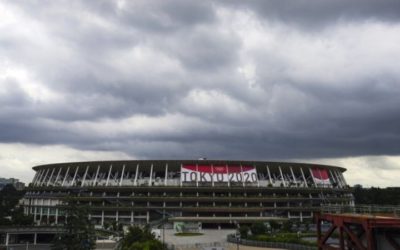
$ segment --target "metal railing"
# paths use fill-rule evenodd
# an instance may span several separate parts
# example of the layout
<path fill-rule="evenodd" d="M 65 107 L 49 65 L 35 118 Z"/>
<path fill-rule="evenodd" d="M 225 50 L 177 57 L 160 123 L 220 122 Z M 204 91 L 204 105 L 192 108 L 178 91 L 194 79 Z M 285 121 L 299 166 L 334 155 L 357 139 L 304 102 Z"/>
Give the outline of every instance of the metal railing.
<path fill-rule="evenodd" d="M 353 205 L 355 206 L 347 205 L 321 205 L 321 213 L 326 213 L 341 214 L 345 213 L 350 214 L 358 214 L 379 215 L 392 215 L 396 217 L 400 217 L 400 206 L 393 206 L 371 205 Z"/>
<path fill-rule="evenodd" d="M 292 243 L 278 242 L 274 242 L 260 241 L 244 239 L 239 239 L 239 244 L 249 246 L 259 247 L 278 248 L 286 249 L 291 250 L 316 250 L 318 246 L 309 246 L 298 244 Z M 233 235 L 228 235 L 227 237 L 227 241 L 233 243 L 237 244 L 237 238 Z"/>

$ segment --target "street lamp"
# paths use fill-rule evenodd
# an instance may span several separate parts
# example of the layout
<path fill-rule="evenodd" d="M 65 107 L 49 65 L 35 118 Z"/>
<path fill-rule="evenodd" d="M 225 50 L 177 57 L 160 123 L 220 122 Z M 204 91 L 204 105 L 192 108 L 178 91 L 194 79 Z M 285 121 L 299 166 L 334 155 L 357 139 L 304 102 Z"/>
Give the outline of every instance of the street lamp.
<path fill-rule="evenodd" d="M 240 233 L 239 228 L 240 228 L 239 224 L 235 219 L 234 223 L 236 226 L 237 227 L 235 235 L 237 246 L 237 250 L 239 250 Z"/>

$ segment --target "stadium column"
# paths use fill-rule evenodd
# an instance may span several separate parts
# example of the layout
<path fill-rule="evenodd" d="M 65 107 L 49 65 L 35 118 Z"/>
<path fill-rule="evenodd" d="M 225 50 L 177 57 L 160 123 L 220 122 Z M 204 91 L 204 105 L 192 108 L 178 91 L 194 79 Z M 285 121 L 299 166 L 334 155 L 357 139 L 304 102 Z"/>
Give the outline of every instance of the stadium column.
<path fill-rule="evenodd" d="M 109 169 L 108 176 L 106 182 L 106 186 L 108 186 L 109 180 L 111 174 L 112 168 L 112 164 L 111 164 Z"/>
<path fill-rule="evenodd" d="M 39 186 L 40 182 L 40 181 L 42 178 L 44 174 L 45 170 L 39 170 L 39 174 L 40 173 L 36 181 L 35 186 Z"/>
<path fill-rule="evenodd" d="M 35 175 L 32 181 L 32 182 L 34 186 L 39 175 L 39 172 L 41 171 L 36 171 Z"/>
<path fill-rule="evenodd" d="M 48 168 L 44 177 L 42 181 L 41 179 L 40 186 L 43 184 L 44 184 L 45 181 L 47 176 L 50 169 Z"/>
<path fill-rule="evenodd" d="M 151 164 L 150 170 L 150 174 L 149 185 L 147 186 L 152 186 L 152 182 L 153 168 L 153 164 Z"/>
<path fill-rule="evenodd" d="M 61 173 L 62 167 L 60 167 L 55 180 L 53 183 L 53 186 L 55 186 L 59 178 Z"/>
<path fill-rule="evenodd" d="M 286 186 L 287 188 L 286 182 L 285 182 L 282 170 L 280 166 L 278 166 L 279 168 L 280 173 L 282 182 L 285 188 Z"/>
<path fill-rule="evenodd" d="M 104 210 L 102 210 L 101 219 L 101 226 L 104 227 Z M 104 203 L 103 201 L 103 205 L 104 207 Z"/>
<path fill-rule="evenodd" d="M 46 186 L 49 186 L 51 180 L 53 176 L 55 169 L 56 168 L 53 168 L 50 176 L 47 182 Z"/>
<path fill-rule="evenodd" d="M 50 217 L 51 203 L 51 199 L 48 199 L 47 201 L 48 205 L 47 212 L 47 224 L 48 226 L 50 221 Z"/>
<path fill-rule="evenodd" d="M 58 222 L 58 208 L 56 208 L 55 211 L 55 223 L 57 226 Z"/>
<path fill-rule="evenodd" d="M 182 188 L 182 175 L 180 178 L 180 185 Z M 181 166 L 180 171 L 182 170 L 182 164 L 179 166 Z M 181 192 L 181 194 L 182 194 L 182 193 Z"/>
<path fill-rule="evenodd" d="M 100 168 L 100 166 L 99 164 L 95 175 L 95 176 L 93 184 L 93 186 L 96 186 L 98 176 Z"/>
<path fill-rule="evenodd" d="M 292 166 L 290 166 L 290 170 L 295 184 L 296 183 L 297 185 L 297 180 L 294 174 L 294 172 L 292 168 Z"/>
<path fill-rule="evenodd" d="M 338 174 L 340 178 L 341 179 L 343 184 L 344 184 L 345 187 L 347 184 L 344 177 L 342 172 L 339 172 Z"/>
<path fill-rule="evenodd" d="M 73 179 L 70 186 L 73 186 L 75 182 L 76 177 L 79 169 L 79 167 L 78 165 L 75 171 Z"/>
<path fill-rule="evenodd" d="M 68 167 L 63 179 L 62 185 L 61 186 L 63 187 L 65 183 L 67 176 L 68 176 L 70 167 Z"/>
<path fill-rule="evenodd" d="M 84 185 L 84 183 L 86 179 L 87 174 L 89 169 L 89 164 L 86 168 L 82 181 L 81 186 L 82 188 Z"/>
<path fill-rule="evenodd" d="M 34 183 L 34 186 L 37 186 L 39 181 L 41 178 L 43 174 L 43 170 L 39 170 L 37 173 L 37 175 L 38 175 L 36 179 L 33 183 Z"/>
<path fill-rule="evenodd" d="M 338 175 L 336 171 L 334 169 L 333 172 L 335 175 L 338 181 L 338 183 L 341 189 L 342 187 L 343 189 L 343 184 Z"/>
<path fill-rule="evenodd" d="M 134 182 L 134 186 L 137 186 L 137 181 L 139 170 L 139 164 L 137 164 L 136 169 L 135 177 Z"/>
<path fill-rule="evenodd" d="M 165 173 L 164 186 L 167 186 L 168 172 L 168 163 L 166 163 L 165 169 Z"/>
<path fill-rule="evenodd" d="M 45 199 L 41 199 L 41 205 L 40 210 L 39 223 L 41 223 L 43 214 L 44 200 Z"/>
<path fill-rule="evenodd" d="M 125 165 L 124 163 L 122 170 L 121 178 L 120 181 L 119 186 L 122 186 L 123 178 L 125 169 Z"/>
<path fill-rule="evenodd" d="M 302 168 L 300 166 L 300 170 L 304 181 L 305 186 L 308 187 L 308 186 L 304 173 Z"/>
<path fill-rule="evenodd" d="M 328 173 L 335 184 L 336 183 L 338 186 L 338 182 L 334 175 L 333 175 L 331 170 L 329 168 Z"/>
<path fill-rule="evenodd" d="M 266 165 L 268 175 L 271 186 L 273 182 L 272 181 L 272 180 L 269 167 L 270 166 Z"/>

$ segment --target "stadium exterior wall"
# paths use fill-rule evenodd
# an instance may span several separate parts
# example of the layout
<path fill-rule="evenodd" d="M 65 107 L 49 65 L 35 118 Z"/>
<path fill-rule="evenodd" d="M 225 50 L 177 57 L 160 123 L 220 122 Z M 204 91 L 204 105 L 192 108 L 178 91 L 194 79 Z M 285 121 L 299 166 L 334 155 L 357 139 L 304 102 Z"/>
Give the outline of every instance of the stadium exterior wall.
<path fill-rule="evenodd" d="M 274 218 L 303 220 L 312 217 L 314 212 L 319 211 L 321 204 L 353 205 L 352 193 L 343 176 L 344 168 L 324 165 L 299 163 L 250 161 L 194 160 L 150 160 L 142 161 L 130 160 L 128 161 L 109 161 L 62 163 L 43 165 L 33 167 L 36 173 L 21 203 L 26 214 L 33 215 L 36 224 L 40 225 L 61 224 L 66 223 L 63 208 L 67 196 L 90 208 L 89 218 L 100 227 L 106 227 L 113 223 L 133 225 L 151 223 L 167 217 L 171 221 L 188 221 L 210 225 L 228 225 L 267 220 Z"/>

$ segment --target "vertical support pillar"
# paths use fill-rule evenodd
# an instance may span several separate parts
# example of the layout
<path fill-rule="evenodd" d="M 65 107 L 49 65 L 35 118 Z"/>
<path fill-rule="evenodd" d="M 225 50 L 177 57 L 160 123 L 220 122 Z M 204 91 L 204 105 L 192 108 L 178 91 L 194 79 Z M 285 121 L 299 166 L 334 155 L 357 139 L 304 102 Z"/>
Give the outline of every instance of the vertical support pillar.
<path fill-rule="evenodd" d="M 323 249 L 321 245 L 321 241 L 322 237 L 321 232 L 321 220 L 318 215 L 317 220 L 317 238 L 318 250 L 322 250 Z"/>
<path fill-rule="evenodd" d="M 51 180 L 53 176 L 55 169 L 54 167 L 49 178 L 47 182 L 46 186 L 49 186 Z"/>
<path fill-rule="evenodd" d="M 303 179 L 306 187 L 308 187 L 308 185 L 307 181 L 305 177 L 305 175 L 302 168 L 300 166 L 300 169 L 302 176 Z"/>
<path fill-rule="evenodd" d="M 312 172 L 311 168 L 308 168 L 311 176 L 311 180 L 312 179 L 315 186 L 316 188 L 317 185 L 315 181 L 314 176 Z"/>
<path fill-rule="evenodd" d="M 124 173 L 125 169 L 125 165 L 124 163 L 122 170 L 121 178 L 120 181 L 119 186 L 121 186 L 123 181 Z"/>
<path fill-rule="evenodd" d="M 168 163 L 166 163 L 165 169 L 165 173 L 164 186 L 167 186 L 168 174 Z"/>
<path fill-rule="evenodd" d="M 338 181 L 332 172 L 332 170 L 328 170 L 328 172 L 331 177 L 336 184 L 339 185 Z"/>
<path fill-rule="evenodd" d="M 134 182 L 134 186 L 137 186 L 137 181 L 139 170 L 139 164 L 137 164 L 136 169 L 135 177 Z"/>
<path fill-rule="evenodd" d="M 97 180 L 100 168 L 100 165 L 98 165 L 98 166 L 94 180 L 93 185 L 94 186 L 96 186 L 97 182 Z"/>
<path fill-rule="evenodd" d="M 343 226 L 342 224 L 339 228 L 339 241 L 340 249 L 345 249 L 344 238 L 344 233 Z"/>
<path fill-rule="evenodd" d="M 38 244 L 37 243 L 37 234 L 35 231 L 34 236 L 34 245 Z"/>
<path fill-rule="evenodd" d="M 181 172 L 180 181 L 180 185 L 182 188 L 182 174 Z M 182 165 L 181 163 L 181 167 L 180 172 L 182 169 Z"/>
<path fill-rule="evenodd" d="M 131 211 L 131 225 L 135 224 L 134 223 L 134 213 L 135 212 Z"/>
<path fill-rule="evenodd" d="M 230 184 L 229 171 L 229 167 L 227 163 L 226 165 L 228 180 L 228 187 L 232 186 L 230 185 L 231 183 Z"/>
<path fill-rule="evenodd" d="M 338 172 L 338 174 L 344 185 L 345 186 L 347 186 L 347 184 L 345 180 L 342 172 Z"/>
<path fill-rule="evenodd" d="M 9 233 L 6 233 L 5 246 L 7 247 L 9 245 Z M 9 248 L 7 248 L 7 249 L 8 249 Z"/>
<path fill-rule="evenodd" d="M 57 226 L 58 222 L 58 208 L 56 208 L 55 213 L 55 223 Z"/>
<path fill-rule="evenodd" d="M 33 181 L 34 185 L 34 186 L 38 186 L 38 183 L 42 176 L 43 172 L 43 170 L 39 170 L 38 172 L 37 170 L 37 175 L 38 175 L 34 182 Z"/>
<path fill-rule="evenodd" d="M 150 173 L 149 185 L 147 186 L 152 186 L 152 182 L 153 168 L 153 164 L 151 164 Z"/>
<path fill-rule="evenodd" d="M 147 211 L 146 214 L 146 222 L 149 223 L 150 221 L 149 211 Z"/>
<path fill-rule="evenodd" d="M 284 179 L 283 173 L 281 168 L 279 165 L 280 176 L 281 174 L 281 179 L 284 185 L 284 187 L 287 187 L 287 185 Z"/>
<path fill-rule="evenodd" d="M 81 186 L 82 188 L 84 186 L 84 182 L 85 182 L 89 167 L 89 164 L 86 168 L 82 181 Z"/>
<path fill-rule="evenodd" d="M 66 179 L 68 176 L 70 167 L 68 167 L 64 177 L 63 180 L 62 185 L 60 186 L 64 186 Z"/>
<path fill-rule="evenodd" d="M 270 172 L 269 166 L 268 165 L 266 166 L 269 179 L 271 186 L 273 184 Z"/>
<path fill-rule="evenodd" d="M 44 185 L 44 183 L 46 180 L 46 178 L 50 169 L 48 168 L 44 177 L 40 182 L 39 185 L 40 187 L 43 183 Z"/>
<path fill-rule="evenodd" d="M 297 180 L 294 174 L 294 172 L 292 168 L 292 166 L 290 166 L 290 170 L 293 178 L 294 183 L 296 183 L 297 185 Z"/>
<path fill-rule="evenodd" d="M 39 175 L 39 172 L 41 171 L 37 171 L 36 170 L 35 175 L 32 181 L 32 184 L 35 185 L 35 183 Z"/>
<path fill-rule="evenodd" d="M 60 167 L 57 175 L 55 180 L 53 184 L 53 186 L 56 186 L 58 180 L 61 173 L 62 168 Z"/>
<path fill-rule="evenodd" d="M 101 219 L 101 226 L 104 227 L 104 210 L 102 210 Z"/>
<path fill-rule="evenodd" d="M 333 172 L 335 175 L 338 181 L 338 183 L 340 187 L 341 188 L 345 187 L 344 186 L 340 178 L 335 170 L 333 170 Z"/>
<path fill-rule="evenodd" d="M 76 168 L 74 176 L 70 186 L 73 186 L 75 184 L 75 180 L 79 169 L 79 166 L 76 167 L 78 168 Z"/>
<path fill-rule="evenodd" d="M 106 182 L 106 186 L 108 186 L 109 180 L 111 173 L 112 169 L 112 165 L 110 165 L 110 166 L 107 179 Z"/>

